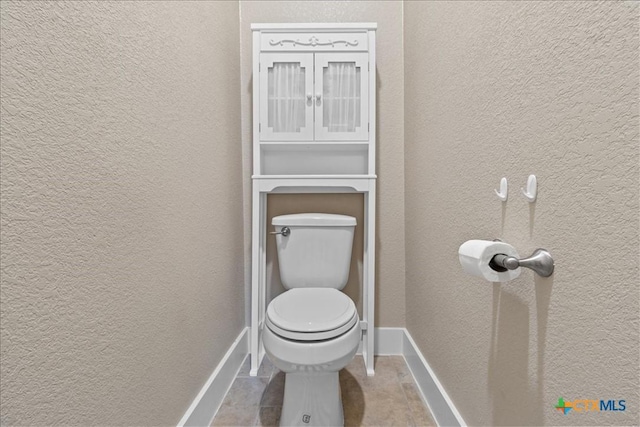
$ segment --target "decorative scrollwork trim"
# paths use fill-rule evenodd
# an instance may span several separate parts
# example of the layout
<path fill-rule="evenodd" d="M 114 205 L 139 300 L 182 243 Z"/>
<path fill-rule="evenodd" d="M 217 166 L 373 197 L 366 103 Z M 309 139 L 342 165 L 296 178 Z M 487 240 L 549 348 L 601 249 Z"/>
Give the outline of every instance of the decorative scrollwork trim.
<path fill-rule="evenodd" d="M 329 46 L 329 45 L 333 47 L 337 44 L 343 44 L 346 46 L 357 46 L 359 42 L 355 40 L 351 42 L 344 40 L 337 40 L 335 41 L 329 40 L 325 42 L 321 41 L 314 36 L 310 37 L 308 42 L 303 42 L 298 39 L 294 40 L 270 40 L 269 43 L 272 46 L 282 46 L 286 43 L 292 43 L 294 47 L 295 45 L 308 46 L 313 46 L 311 47 L 320 46 Z"/>

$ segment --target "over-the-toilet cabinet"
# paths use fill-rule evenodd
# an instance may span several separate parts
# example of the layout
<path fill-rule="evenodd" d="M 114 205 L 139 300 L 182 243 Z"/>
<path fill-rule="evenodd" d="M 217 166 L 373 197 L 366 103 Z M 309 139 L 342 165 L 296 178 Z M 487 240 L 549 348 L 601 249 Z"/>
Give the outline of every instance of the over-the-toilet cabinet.
<path fill-rule="evenodd" d="M 368 27 L 345 24 L 342 29 L 310 25 L 306 27 L 266 28 L 254 32 L 254 69 L 257 73 L 253 80 L 255 109 L 257 116 L 257 138 L 254 142 L 254 175 L 375 175 L 373 139 L 371 129 L 373 96 L 372 91 L 371 71 L 375 57 L 371 51 L 375 31 Z"/>
<path fill-rule="evenodd" d="M 376 172 L 375 168 L 376 112 L 375 23 L 340 23 L 336 24 L 252 24 L 253 41 L 252 104 L 253 137 L 251 297 L 251 326 L 250 331 L 251 375 L 256 375 L 264 353 L 262 334 L 269 302 L 266 287 L 268 271 L 266 252 L 272 230 L 267 214 L 268 195 L 276 193 L 363 193 L 364 216 L 357 225 L 363 232 L 363 254 L 361 268 L 349 274 L 359 274 L 362 284 L 362 315 L 360 320 L 363 358 L 368 375 L 374 375 L 375 241 Z"/>

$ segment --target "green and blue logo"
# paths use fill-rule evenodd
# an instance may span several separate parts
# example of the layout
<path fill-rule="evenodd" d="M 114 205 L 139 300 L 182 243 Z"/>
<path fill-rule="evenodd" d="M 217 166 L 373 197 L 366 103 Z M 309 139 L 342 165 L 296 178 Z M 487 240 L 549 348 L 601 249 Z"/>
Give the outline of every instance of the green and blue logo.
<path fill-rule="evenodd" d="M 560 397 L 557 404 L 555 406 L 556 409 L 566 415 L 572 410 L 579 413 L 586 412 L 613 411 L 626 411 L 626 400 L 608 400 L 580 399 L 576 399 L 572 401 L 565 401 L 563 397 Z"/>

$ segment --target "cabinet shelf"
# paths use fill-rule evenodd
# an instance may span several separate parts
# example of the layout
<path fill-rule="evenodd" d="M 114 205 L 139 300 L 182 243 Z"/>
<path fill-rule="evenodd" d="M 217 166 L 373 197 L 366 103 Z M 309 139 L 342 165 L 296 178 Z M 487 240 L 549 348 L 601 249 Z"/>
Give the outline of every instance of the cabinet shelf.
<path fill-rule="evenodd" d="M 365 143 L 356 144 L 342 142 L 336 143 L 307 143 L 260 144 L 260 170 L 262 175 L 364 175 L 368 173 L 369 146 Z"/>
<path fill-rule="evenodd" d="M 330 101 L 336 101 L 340 100 L 355 101 L 360 102 L 361 98 L 359 96 L 357 97 L 352 97 L 346 96 L 342 97 L 336 96 L 328 97 L 330 96 L 325 96 L 324 99 L 325 102 Z"/>
<path fill-rule="evenodd" d="M 262 146 L 302 146 L 306 145 L 315 146 L 328 146 L 332 145 L 334 146 L 343 145 L 347 146 L 352 145 L 357 146 L 368 145 L 370 141 L 261 141 L 258 143 Z"/>
<path fill-rule="evenodd" d="M 276 101 L 304 101 L 307 99 L 304 97 L 284 97 L 270 96 L 269 101 L 269 102 Z"/>
<path fill-rule="evenodd" d="M 251 179 L 275 179 L 298 180 L 312 180 L 323 179 L 327 180 L 342 179 L 375 179 L 378 177 L 375 175 L 357 174 L 347 175 L 343 174 L 335 175 L 326 174 L 318 175 L 312 175 L 306 174 L 304 175 L 253 175 Z"/>

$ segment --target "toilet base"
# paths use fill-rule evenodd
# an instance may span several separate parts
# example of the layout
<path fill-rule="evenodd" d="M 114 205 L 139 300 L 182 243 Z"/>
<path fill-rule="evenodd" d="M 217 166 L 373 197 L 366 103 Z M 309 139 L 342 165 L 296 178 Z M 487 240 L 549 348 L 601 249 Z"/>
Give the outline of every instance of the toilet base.
<path fill-rule="evenodd" d="M 339 378 L 339 372 L 292 372 L 285 375 L 285 389 L 280 426 L 344 426 L 343 410 Z"/>

